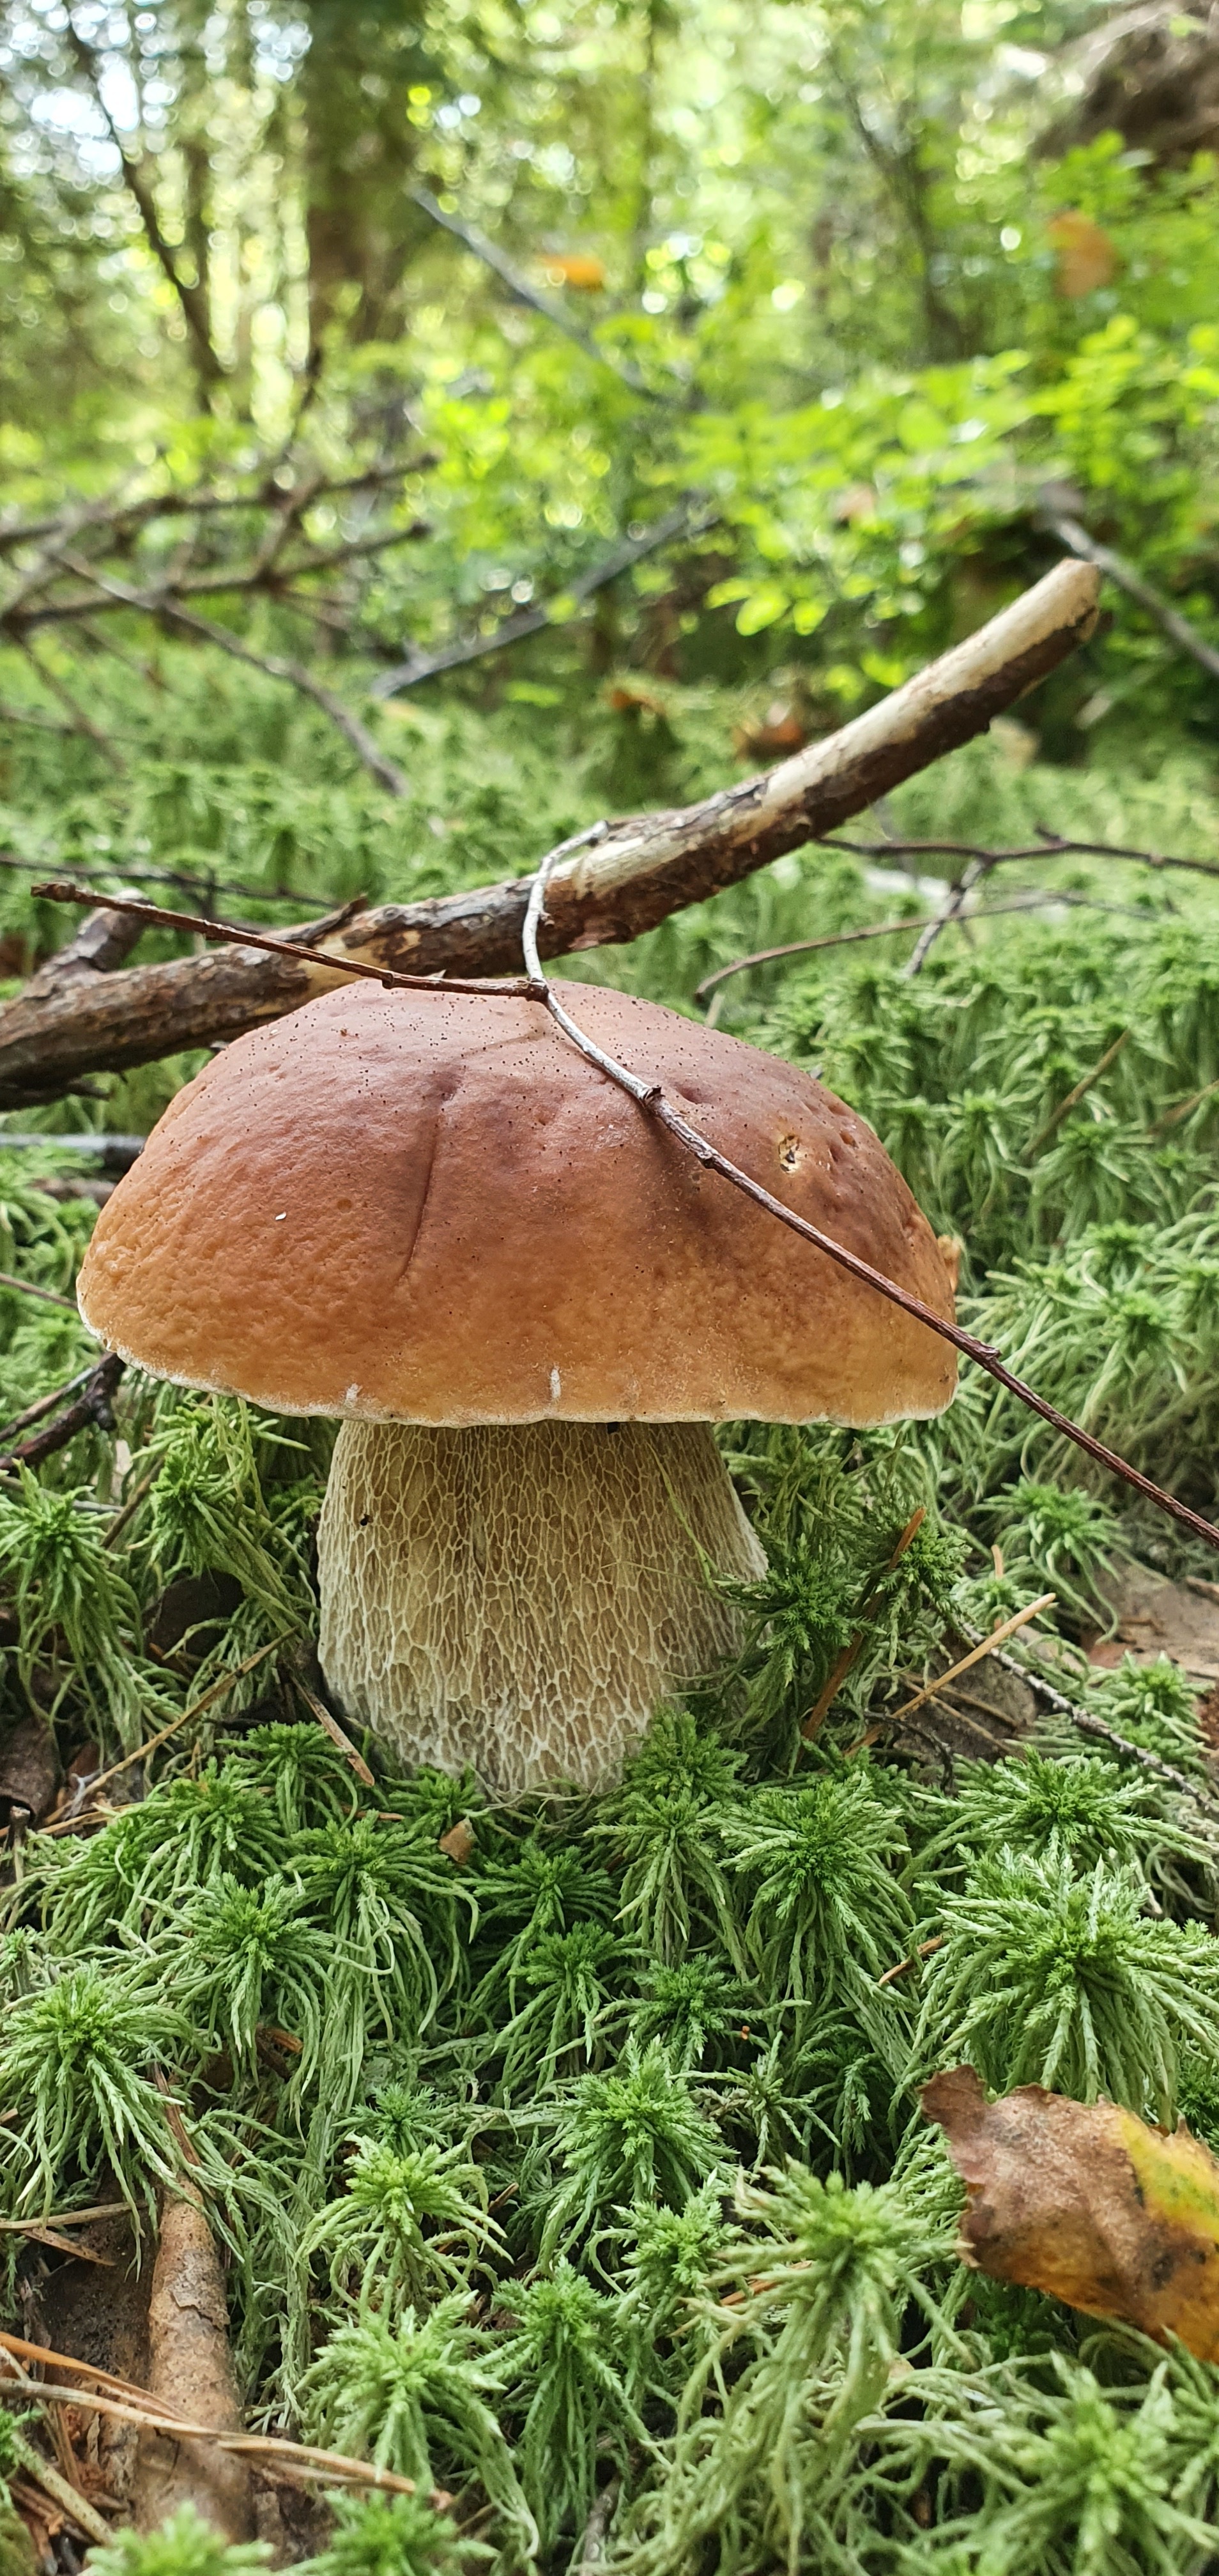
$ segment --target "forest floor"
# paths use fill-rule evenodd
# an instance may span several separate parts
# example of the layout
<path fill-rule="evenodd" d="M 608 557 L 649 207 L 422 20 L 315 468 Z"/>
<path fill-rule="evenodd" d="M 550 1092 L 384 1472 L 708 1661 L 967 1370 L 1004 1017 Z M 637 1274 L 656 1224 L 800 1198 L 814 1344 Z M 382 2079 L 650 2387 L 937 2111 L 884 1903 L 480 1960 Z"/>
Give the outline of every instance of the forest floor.
<path fill-rule="evenodd" d="M 256 2479 L 257 2526 L 274 2552 L 341 2576 L 408 2576 L 481 2564 L 748 2576 L 770 2570 L 1203 2571 L 1218 2559 L 1219 2373 L 959 2262 L 961 2188 L 919 2088 L 964 2059 L 994 2094 L 1033 2082 L 1219 2143 L 1219 1574 L 1209 1550 L 1084 1470 L 1076 1452 L 972 1370 L 941 1421 L 874 1433 L 731 1426 L 724 1454 L 767 1554 L 738 1661 L 655 1722 L 614 1791 L 492 1804 L 472 1778 L 397 1777 L 368 1741 L 345 1753 L 316 1720 L 314 1541 L 331 1429 L 126 1375 L 112 1417 L 0 1484 L 0 1794 L 10 1818 L 0 1977 L 0 2243 L 9 2334 L 144 2385 L 159 2200 L 189 2179 L 222 2253 L 235 2377 L 247 2427 L 378 2464 L 419 2491 L 311 2505 L 302 2487 Z M 718 1024 L 820 1072 L 871 1120 L 937 1229 L 962 1243 L 962 1315 L 1045 1395 L 1203 1513 L 1214 1513 L 1219 1432 L 1219 906 L 1206 876 L 1081 855 L 1005 869 L 1000 893 L 1045 901 L 947 931 L 909 979 L 910 931 L 753 970 L 719 987 Z M 285 919 L 272 892 L 389 898 L 509 875 L 606 806 L 677 800 L 723 780 L 740 703 L 709 687 L 580 709 L 516 700 L 396 718 L 413 779 L 406 812 L 286 754 L 269 705 L 212 692 L 189 763 L 151 733 L 121 794 L 27 760 L 7 785 L 6 846 L 31 864 L 194 869 L 244 918 Z M 0 1148 L 0 1275 L 0 1363 L 5 1450 L 28 1410 L 94 1360 L 71 1290 L 106 1181 L 74 1132 L 145 1130 L 193 1063 L 181 1060 L 7 1124 L 46 1141 Z M 1008 731 L 901 790 L 876 836 L 1023 844 L 1036 830 L 1212 859 L 1215 809 L 1204 764 L 1183 750 L 1158 772 L 1050 769 Z M 929 889 L 911 866 L 819 849 L 578 968 L 692 1012 L 704 977 L 754 950 L 928 913 Z M 50 2407 L 0 2462 L 45 2567 L 76 2568 L 72 2491 L 121 2531 L 142 2472 L 130 2426 Z M 106 2560 L 122 2576 L 239 2576 L 250 2555 L 185 2521 Z M 13 870 L 0 919 L 14 973 L 61 933 Z M 1053 1602 L 956 1682 L 948 1668 L 1046 1593 Z M 800 1722 L 853 1648 L 816 1737 Z"/>

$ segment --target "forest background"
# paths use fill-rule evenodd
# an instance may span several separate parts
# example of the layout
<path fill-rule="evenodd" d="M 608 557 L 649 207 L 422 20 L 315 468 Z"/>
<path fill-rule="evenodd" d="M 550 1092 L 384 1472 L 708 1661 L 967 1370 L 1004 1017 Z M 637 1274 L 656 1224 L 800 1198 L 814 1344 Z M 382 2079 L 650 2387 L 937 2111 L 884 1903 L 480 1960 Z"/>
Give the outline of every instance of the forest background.
<path fill-rule="evenodd" d="M 685 803 L 834 730 L 1080 548 L 1108 566 L 1095 636 L 1009 716 L 849 827 L 635 942 L 568 961 L 817 1067 L 870 1118 L 962 1263 L 963 1313 L 1043 1392 L 1207 1515 L 1219 1500 L 1219 918 L 1219 37 L 1205 8 L 979 0 L 521 0 L 2 2 L 0 72 L 0 996 L 15 995 L 76 920 L 30 890 L 55 873 L 280 927 L 356 897 L 408 900 L 516 875 L 601 815 Z M 966 2056 L 995 2092 L 1033 2079 L 1219 2140 L 1219 1821 L 1202 1678 L 1113 1642 L 1126 1573 L 1213 1598 L 1215 1562 L 969 1371 L 950 1414 L 912 1435 L 731 1431 L 729 1457 L 769 1553 L 739 1665 L 659 1727 L 608 1801 L 489 1810 L 473 1781 L 359 1779 L 310 1718 L 311 1556 L 327 1433 L 129 1377 L 30 1468 L 7 1447 L 96 1361 L 70 1297 L 105 1173 L 92 1140 L 143 1134 L 200 1054 L 87 1080 L 0 1123 L 0 1795 L 8 1815 L 0 2066 L 6 2324 L 72 2351 L 74 2265 L 42 2223 L 118 2201 L 125 2256 L 189 2151 L 225 2258 L 235 2368 L 248 2421 L 334 2446 L 454 2495 L 263 2524 L 280 2557 L 313 2552 L 331 2576 L 412 2576 L 486 2563 L 748 2576 L 785 2568 L 1199 2573 L 1215 2564 L 1219 2374 L 1029 2293 L 966 2280 L 952 2253 L 959 2195 L 917 2109 L 921 2081 Z M 0 2455 L 47 2568 L 75 2576 L 70 2505 L 46 2503 L 56 2458 L 127 2519 L 119 2455 L 13 2432 L 0 2411 Z M 927 1672 L 1053 1592 L 1004 1687 L 985 1673 L 887 1735 Z M 109 2576 L 234 2576 L 251 2562 L 184 2525 L 158 2558 L 120 2541 Z M 962 853 L 1024 848 L 909 972 Z M 754 950 L 842 934 L 838 945 L 701 984 Z M 161 927 L 128 954 L 155 960 L 199 944 Z"/>

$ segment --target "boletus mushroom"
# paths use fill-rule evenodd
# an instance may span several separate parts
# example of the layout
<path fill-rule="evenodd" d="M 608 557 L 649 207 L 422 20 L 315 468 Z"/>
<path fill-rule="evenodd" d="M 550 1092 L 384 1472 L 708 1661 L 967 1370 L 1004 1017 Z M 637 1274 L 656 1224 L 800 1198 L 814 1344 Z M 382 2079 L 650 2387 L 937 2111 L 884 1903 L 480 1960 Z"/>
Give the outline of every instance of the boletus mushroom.
<path fill-rule="evenodd" d="M 737 1615 L 714 1578 L 753 1578 L 764 1562 L 713 1440 L 712 1423 L 740 1417 L 869 1425 L 941 1410 L 956 1385 L 953 1349 L 700 1166 L 570 1044 L 529 998 L 382 988 L 346 985 L 230 1045 L 178 1094 L 101 1214 L 80 1277 L 81 1313 L 106 1346 L 163 1378 L 341 1422 L 319 1532 L 322 1668 L 340 1707 L 406 1761 L 474 1770 L 504 1795 L 563 1778 L 593 1789 L 609 1782 L 660 1698 L 706 1671 L 738 1641 Z M 948 1318 L 953 1296 L 935 1236 L 869 1127 L 803 1071 L 676 1014 L 607 989 L 558 987 L 596 1043 L 663 1087 L 708 1138 L 794 1208 Z"/>

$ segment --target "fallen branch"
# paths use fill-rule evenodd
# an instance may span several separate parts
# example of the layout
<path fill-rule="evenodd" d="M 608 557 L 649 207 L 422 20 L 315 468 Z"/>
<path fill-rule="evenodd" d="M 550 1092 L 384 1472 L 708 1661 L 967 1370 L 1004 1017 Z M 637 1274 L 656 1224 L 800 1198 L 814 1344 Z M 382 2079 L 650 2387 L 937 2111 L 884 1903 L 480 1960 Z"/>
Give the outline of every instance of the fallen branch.
<path fill-rule="evenodd" d="M 1097 577 L 1080 565 L 1062 566 L 975 635 L 834 736 L 766 772 L 683 810 L 626 819 L 607 828 L 591 851 L 570 853 L 550 886 L 542 941 L 547 957 L 632 940 L 673 913 L 719 892 L 786 852 L 828 835 L 895 785 L 970 738 L 1066 657 L 1092 629 Z M 88 1071 L 119 1070 L 219 1040 L 299 1007 L 360 963 L 421 975 L 493 976 L 516 969 L 532 878 L 405 906 L 378 906 L 340 928 L 326 922 L 304 925 L 299 939 L 326 949 L 330 966 L 239 950 L 125 970 L 85 994 L 31 1002 L 23 995 L 0 1011 L 0 1111 L 60 1097 Z"/>
<path fill-rule="evenodd" d="M 156 2407 L 165 2394 L 213 2438 L 195 2440 L 147 2423 L 138 2445 L 133 2484 L 133 2518 L 138 2529 L 153 2532 L 173 2513 L 188 2504 L 229 2542 L 249 2541 L 254 2531 L 252 2484 L 247 2460 L 218 2446 L 214 2436 L 241 2433 L 242 2423 L 229 2344 L 227 2307 L 220 2265 L 208 2221 L 195 2202 L 167 2195 L 162 2213 L 149 2305 L 149 2395 Z"/>

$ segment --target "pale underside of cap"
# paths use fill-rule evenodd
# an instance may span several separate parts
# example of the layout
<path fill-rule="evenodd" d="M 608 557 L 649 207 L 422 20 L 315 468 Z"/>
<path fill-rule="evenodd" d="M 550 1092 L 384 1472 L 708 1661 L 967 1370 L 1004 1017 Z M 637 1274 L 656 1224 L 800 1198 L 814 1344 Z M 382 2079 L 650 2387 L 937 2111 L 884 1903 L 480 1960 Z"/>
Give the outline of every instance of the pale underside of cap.
<path fill-rule="evenodd" d="M 826 1419 L 859 1426 L 939 1412 L 955 1392 L 954 1350 L 702 1166 L 616 1085 L 586 1062 L 535 1001 L 350 985 L 234 1042 L 179 1093 L 101 1213 L 78 1283 L 84 1320 L 107 1346 L 170 1381 L 236 1393 L 275 1411 L 454 1425 L 542 1420 Z M 799 1214 L 949 1320 L 953 1294 L 935 1236 L 869 1126 L 809 1076 L 776 1058 L 658 1007 L 599 987 L 557 988 L 596 1042 L 663 1089 L 706 1138 Z"/>

